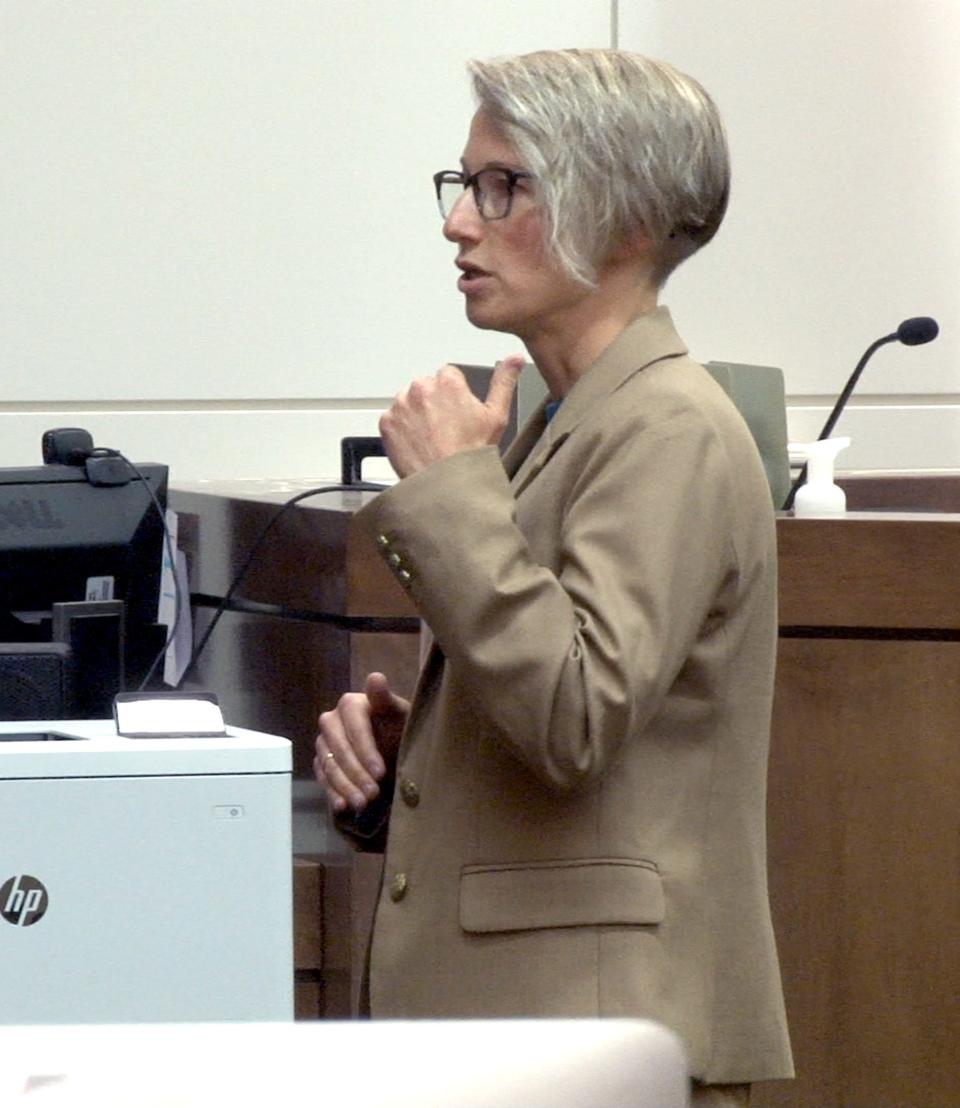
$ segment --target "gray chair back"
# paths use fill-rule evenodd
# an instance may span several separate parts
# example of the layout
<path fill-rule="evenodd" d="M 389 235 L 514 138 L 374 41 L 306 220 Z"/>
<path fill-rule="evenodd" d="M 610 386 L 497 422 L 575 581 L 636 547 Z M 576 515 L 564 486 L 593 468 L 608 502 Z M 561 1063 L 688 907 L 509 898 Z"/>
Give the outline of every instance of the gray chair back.
<path fill-rule="evenodd" d="M 755 440 L 768 480 L 775 510 L 782 507 L 790 488 L 790 469 L 788 452 L 784 380 L 782 370 L 775 367 L 712 361 L 705 366 L 728 395 L 741 413 Z"/>

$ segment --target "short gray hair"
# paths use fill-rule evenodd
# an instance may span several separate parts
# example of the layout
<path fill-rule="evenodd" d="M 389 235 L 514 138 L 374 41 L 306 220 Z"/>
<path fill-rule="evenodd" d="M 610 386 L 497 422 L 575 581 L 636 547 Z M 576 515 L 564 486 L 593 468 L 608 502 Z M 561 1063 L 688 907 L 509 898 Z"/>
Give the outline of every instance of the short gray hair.
<path fill-rule="evenodd" d="M 516 57 L 468 63 L 479 108 L 504 132 L 536 179 L 548 218 L 547 245 L 563 267 L 580 282 L 594 284 L 598 267 L 618 244 L 643 229 L 654 242 L 656 284 L 661 285 L 674 268 L 711 239 L 721 223 L 727 206 L 730 176 L 727 142 L 716 105 L 698 83 L 667 64 L 635 54 L 609 49 L 539 51 Z"/>

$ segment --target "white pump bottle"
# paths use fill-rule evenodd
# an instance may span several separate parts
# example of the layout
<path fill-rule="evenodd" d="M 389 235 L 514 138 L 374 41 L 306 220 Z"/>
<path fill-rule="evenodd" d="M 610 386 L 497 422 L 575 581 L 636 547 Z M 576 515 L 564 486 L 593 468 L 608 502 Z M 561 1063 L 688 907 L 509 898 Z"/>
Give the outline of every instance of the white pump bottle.
<path fill-rule="evenodd" d="M 834 481 L 835 460 L 839 451 L 850 445 L 850 437 L 820 439 L 804 446 L 807 462 L 807 480 L 797 491 L 793 506 L 795 516 L 832 515 L 843 515 L 846 511 L 846 493 Z"/>

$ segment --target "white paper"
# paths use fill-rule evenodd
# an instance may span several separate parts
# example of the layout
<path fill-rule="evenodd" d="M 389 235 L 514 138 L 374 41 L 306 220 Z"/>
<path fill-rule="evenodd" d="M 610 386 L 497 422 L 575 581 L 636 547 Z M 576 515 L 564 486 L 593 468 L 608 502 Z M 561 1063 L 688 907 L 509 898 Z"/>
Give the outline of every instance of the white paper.
<path fill-rule="evenodd" d="M 168 509 L 166 513 L 166 522 L 171 545 L 175 553 L 176 565 L 171 565 L 166 540 L 163 547 L 160 594 L 158 605 L 158 622 L 169 629 L 173 626 L 178 605 L 180 617 L 173 640 L 168 645 L 164 661 L 163 680 L 168 686 L 177 687 L 190 661 L 193 639 L 186 557 L 178 547 L 178 520 L 176 512 Z"/>
<path fill-rule="evenodd" d="M 161 736 L 165 734 L 187 734 L 222 733 L 225 729 L 222 713 L 218 705 L 208 700 L 183 697 L 166 698 L 161 695 L 155 698 L 149 696 L 134 700 L 118 701 L 116 705 L 118 732 L 122 734 L 147 734 Z"/>

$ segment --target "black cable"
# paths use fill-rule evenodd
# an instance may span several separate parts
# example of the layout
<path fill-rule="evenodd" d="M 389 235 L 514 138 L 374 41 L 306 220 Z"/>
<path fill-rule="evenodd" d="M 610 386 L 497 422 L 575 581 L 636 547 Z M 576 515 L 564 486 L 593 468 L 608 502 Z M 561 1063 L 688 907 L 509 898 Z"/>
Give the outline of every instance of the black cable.
<path fill-rule="evenodd" d="M 347 615 L 319 610 L 315 608 L 303 609 L 287 605 L 252 600 L 241 597 L 233 597 L 226 610 L 236 613 L 268 616 L 280 619 L 321 624 L 352 632 L 407 633 L 420 633 L 421 621 L 417 616 L 369 616 Z M 222 601 L 222 597 L 191 591 L 190 600 L 192 608 L 217 609 Z"/>
<path fill-rule="evenodd" d="M 242 565 L 235 575 L 226 592 L 215 611 L 202 637 L 195 647 L 190 660 L 175 688 L 179 688 L 187 677 L 194 669 L 198 660 L 219 620 L 230 604 L 234 594 L 251 566 L 260 547 L 270 531 L 288 509 L 301 501 L 318 495 L 346 491 L 383 491 L 385 485 L 366 482 L 358 482 L 349 484 L 339 484 L 317 487 L 298 494 L 282 504 L 262 529 L 250 548 Z"/>

